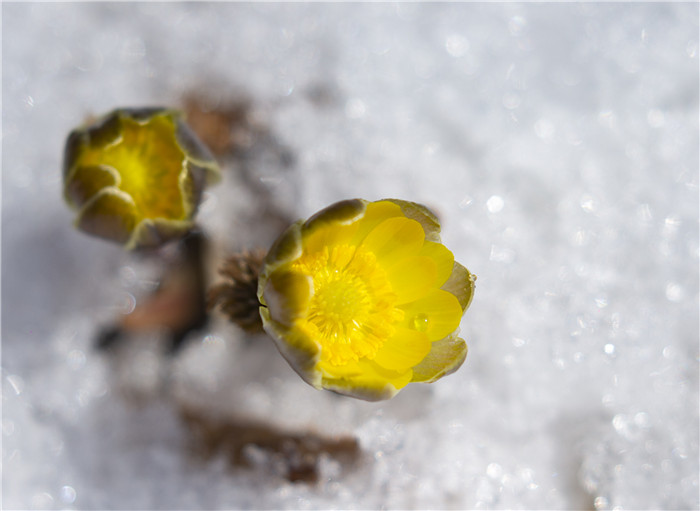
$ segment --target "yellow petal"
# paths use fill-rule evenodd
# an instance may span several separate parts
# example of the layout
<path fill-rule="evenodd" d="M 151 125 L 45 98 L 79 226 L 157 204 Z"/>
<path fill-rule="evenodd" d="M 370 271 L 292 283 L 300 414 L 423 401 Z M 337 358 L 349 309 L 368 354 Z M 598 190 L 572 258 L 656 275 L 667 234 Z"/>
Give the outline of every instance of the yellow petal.
<path fill-rule="evenodd" d="M 84 205 L 75 221 L 78 228 L 90 234 L 123 243 L 128 241 L 137 222 L 138 216 L 134 203 L 128 195 L 113 187 L 108 187 L 103 189 Z"/>
<path fill-rule="evenodd" d="M 463 311 L 457 298 L 449 292 L 440 289 L 436 289 L 420 299 L 400 307 L 405 313 L 403 324 L 408 328 L 425 332 L 431 341 L 439 340 L 453 332 L 458 328 Z"/>
<path fill-rule="evenodd" d="M 179 220 L 184 220 L 187 215 L 183 207 L 183 199 L 180 187 L 180 176 L 187 171 L 184 166 L 185 156 L 180 147 L 175 142 L 175 122 L 171 115 L 166 112 L 156 115 L 150 120 L 139 120 L 128 116 L 127 111 L 118 111 L 116 115 L 109 116 L 98 128 L 90 130 L 90 147 L 79 155 L 78 165 L 83 166 L 104 164 L 117 170 L 120 176 L 120 189 L 131 196 L 141 216 L 148 218 L 162 217 Z"/>
<path fill-rule="evenodd" d="M 388 201 L 375 201 L 377 202 L 366 203 L 366 210 L 359 223 L 357 232 L 354 235 L 351 243 L 359 245 L 366 236 L 377 226 L 384 221 L 390 218 L 403 216 L 401 209 L 398 205 Z"/>
<path fill-rule="evenodd" d="M 452 272 L 448 280 L 440 288 L 454 295 L 458 300 L 463 312 L 469 306 L 473 298 L 475 287 L 476 276 L 472 274 L 463 266 L 455 261 Z"/>
<path fill-rule="evenodd" d="M 416 221 L 401 217 L 394 217 L 386 220 L 373 229 L 364 240 L 361 246 L 375 255 L 377 261 L 381 264 L 387 261 L 392 264 L 397 262 L 401 259 L 417 254 L 423 245 L 424 235 L 421 225 Z"/>
<path fill-rule="evenodd" d="M 307 275 L 295 272 L 280 270 L 271 274 L 267 280 L 263 293 L 264 300 L 269 309 L 271 319 L 289 328 L 297 319 L 302 318 L 307 314 L 310 299 L 313 294 L 313 279 Z"/>
<path fill-rule="evenodd" d="M 425 358 L 431 348 L 431 344 L 426 333 L 399 327 L 394 335 L 385 341 L 384 345 L 380 349 L 375 356 L 374 361 L 382 367 L 389 370 L 396 371 L 404 371 L 411 368 Z"/>
<path fill-rule="evenodd" d="M 429 257 L 435 261 L 437 269 L 436 287 L 442 286 L 453 272 L 454 262 L 454 257 L 451 251 L 442 244 L 426 241 L 425 242 L 418 255 Z"/>
<path fill-rule="evenodd" d="M 348 361 L 348 363 L 336 365 L 320 360 L 317 367 L 322 373 L 324 378 L 333 379 L 339 379 L 356 377 L 368 372 L 367 360 Z M 375 373 L 374 368 L 369 368 L 370 372 Z"/>
<path fill-rule="evenodd" d="M 436 286 L 437 277 L 438 273 L 437 266 L 434 260 L 425 256 L 414 256 L 403 259 L 391 267 L 387 272 L 387 277 L 391 285 L 392 289 L 398 296 L 396 303 L 398 305 L 414 301 L 423 296 L 432 288 Z"/>
<path fill-rule="evenodd" d="M 320 227 L 313 232 L 303 237 L 305 252 L 311 254 L 319 252 L 328 247 L 329 249 L 337 245 L 349 244 L 349 241 L 357 231 L 358 223 L 346 225 L 332 225 Z"/>
<path fill-rule="evenodd" d="M 467 346 L 463 339 L 456 337 L 456 335 L 452 335 L 443 339 L 433 342 L 430 352 L 420 363 L 413 368 L 413 374 L 412 381 L 430 383 L 454 372 L 462 365 L 467 355 Z"/>

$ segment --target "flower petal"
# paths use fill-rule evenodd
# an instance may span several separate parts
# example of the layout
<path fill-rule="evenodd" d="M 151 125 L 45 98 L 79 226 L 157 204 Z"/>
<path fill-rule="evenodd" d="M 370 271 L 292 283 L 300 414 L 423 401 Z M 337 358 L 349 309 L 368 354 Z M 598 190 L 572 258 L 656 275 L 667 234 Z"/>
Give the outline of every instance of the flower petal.
<path fill-rule="evenodd" d="M 423 296 L 436 284 L 438 272 L 436 262 L 429 257 L 423 256 L 412 256 L 401 260 L 387 271 L 387 277 L 393 290 L 398 296 L 396 303 L 398 305 L 414 301 Z"/>
<path fill-rule="evenodd" d="M 389 201 L 383 201 L 369 202 L 363 201 L 366 205 L 366 209 L 357 231 L 350 242 L 358 246 L 370 232 L 381 223 L 389 218 L 402 217 L 402 212 L 399 206 Z"/>
<path fill-rule="evenodd" d="M 430 383 L 454 372 L 462 365 L 467 355 L 467 346 L 463 339 L 456 337 L 456 335 L 452 335 L 443 339 L 433 342 L 430 353 L 417 365 L 413 369 L 413 373 L 412 382 L 421 382 Z"/>
<path fill-rule="evenodd" d="M 120 179 L 118 172 L 112 167 L 105 165 L 90 165 L 76 167 L 71 171 L 70 176 L 66 179 L 65 192 L 66 199 L 73 207 L 80 207 L 101 190 L 106 187 L 113 186 L 118 186 Z"/>
<path fill-rule="evenodd" d="M 204 170 L 204 176 L 207 185 L 215 184 L 221 180 L 221 171 L 214 157 L 209 149 L 180 118 L 178 111 L 169 111 L 177 119 L 175 135 L 177 143 L 190 160 L 200 168 Z"/>
<path fill-rule="evenodd" d="M 269 274 L 284 265 L 298 258 L 302 253 L 301 228 L 304 220 L 299 220 L 288 227 L 277 239 L 273 244 L 265 258 L 263 265 L 263 269 L 259 277 L 258 288 L 258 298 L 264 306 L 263 290 Z"/>
<path fill-rule="evenodd" d="M 306 221 L 304 225 L 305 231 L 312 232 L 318 225 L 327 225 L 331 224 L 338 225 L 346 225 L 354 222 L 361 218 L 366 209 L 366 205 L 362 200 L 356 199 L 350 199 L 337 202 L 323 209 L 315 214 Z"/>
<path fill-rule="evenodd" d="M 422 226 L 424 230 L 426 239 L 435 242 L 440 242 L 440 223 L 437 215 L 424 205 L 414 202 L 396 199 L 385 199 L 400 207 L 403 215 L 408 218 L 418 221 Z"/>
<path fill-rule="evenodd" d="M 154 248 L 160 246 L 166 242 L 180 237 L 186 234 L 193 227 L 194 223 L 190 221 L 184 221 L 168 220 L 161 217 L 156 219 L 145 219 L 138 223 L 135 228 L 129 241 L 125 246 L 128 251 L 137 247 L 149 248 Z"/>
<path fill-rule="evenodd" d="M 384 345 L 380 349 L 375 356 L 374 361 L 382 367 L 389 370 L 396 371 L 404 371 L 419 363 L 431 351 L 431 344 L 426 334 L 415 330 L 399 327 L 394 335 L 385 341 Z"/>
<path fill-rule="evenodd" d="M 444 284 L 452 273 L 454 265 L 454 257 L 451 251 L 442 244 L 429 241 L 426 240 L 418 255 L 429 257 L 435 261 L 437 269 L 436 287 L 438 287 Z"/>
<path fill-rule="evenodd" d="M 463 311 L 456 297 L 449 292 L 439 289 L 435 289 L 422 298 L 411 303 L 399 307 L 404 310 L 405 314 L 403 323 L 405 327 L 425 332 L 431 341 L 441 339 L 458 329 Z"/>
<path fill-rule="evenodd" d="M 298 328 L 287 328 L 271 319 L 270 308 L 260 307 L 260 313 L 264 329 L 275 342 L 277 348 L 291 366 L 306 382 L 319 389 L 321 388 L 321 374 L 316 367 L 320 353 L 318 344 L 307 336 Z"/>
<path fill-rule="evenodd" d="M 380 264 L 386 261 L 393 263 L 409 256 L 416 255 L 422 247 L 424 240 L 424 233 L 420 224 L 416 221 L 401 217 L 396 217 L 385 220 L 372 230 L 363 241 L 361 246 L 374 254 Z"/>
<path fill-rule="evenodd" d="M 367 360 L 348 361 L 346 364 L 336 365 L 320 360 L 317 367 L 322 373 L 324 378 L 331 379 L 346 379 L 358 376 L 367 371 Z"/>
<path fill-rule="evenodd" d="M 80 211 L 75 223 L 78 228 L 90 234 L 123 243 L 128 241 L 137 222 L 138 215 L 133 201 L 128 195 L 113 187 L 108 187 L 103 189 L 89 200 Z"/>
<path fill-rule="evenodd" d="M 104 148 L 117 143 L 122 139 L 122 118 L 127 111 L 126 109 L 114 111 L 104 116 L 86 130 L 87 139 L 91 148 Z"/>
<path fill-rule="evenodd" d="M 161 107 L 139 107 L 133 108 L 123 108 L 116 110 L 122 117 L 134 120 L 140 124 L 146 124 L 154 117 L 158 115 L 181 115 L 178 111 Z"/>
<path fill-rule="evenodd" d="M 267 280 L 263 293 L 264 300 L 269 309 L 271 319 L 289 328 L 297 319 L 304 317 L 307 313 L 310 299 L 313 294 L 313 279 L 309 276 L 296 272 L 280 270 L 271 274 Z"/>
<path fill-rule="evenodd" d="M 77 129 L 70 132 L 65 144 L 62 168 L 62 173 L 64 182 L 67 180 L 74 167 L 79 155 L 84 149 L 88 142 L 88 138 L 85 131 L 81 129 Z"/>
<path fill-rule="evenodd" d="M 181 172 L 178 180 L 180 192 L 180 201 L 182 210 L 187 218 L 194 217 L 200 202 L 206 179 L 206 169 L 188 160 L 183 167 L 184 172 Z"/>
<path fill-rule="evenodd" d="M 441 289 L 449 292 L 457 298 L 463 311 L 465 311 L 470 304 L 472 300 L 475 288 L 476 276 L 472 274 L 463 266 L 455 261 L 452 273 L 447 281 L 442 285 Z"/>
<path fill-rule="evenodd" d="M 321 250 L 326 246 L 330 247 L 340 243 L 348 243 L 357 230 L 360 220 L 366 209 L 366 203 L 358 199 L 338 202 L 320 211 L 304 223 L 302 227 L 302 235 L 304 243 L 304 249 L 309 253 L 314 253 Z"/>
<path fill-rule="evenodd" d="M 371 368 L 371 364 L 364 365 L 362 375 L 349 378 L 323 378 L 322 383 L 323 388 L 345 395 L 368 401 L 376 401 L 389 399 L 396 395 L 403 387 L 409 383 L 412 377 L 412 371 L 410 370 L 402 374 L 397 375 Z"/>

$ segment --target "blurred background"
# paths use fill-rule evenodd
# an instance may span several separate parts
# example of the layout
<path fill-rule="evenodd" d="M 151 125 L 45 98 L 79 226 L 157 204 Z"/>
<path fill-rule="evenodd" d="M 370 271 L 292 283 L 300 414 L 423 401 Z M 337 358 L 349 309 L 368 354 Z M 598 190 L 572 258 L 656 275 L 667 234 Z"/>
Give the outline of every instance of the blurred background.
<path fill-rule="evenodd" d="M 698 5 L 693 3 L 437 4 L 6 3 L 2 4 L 2 504 L 4 509 L 326 509 L 363 508 L 698 509 Z M 159 265 L 73 229 L 73 214 L 62 200 L 61 157 L 67 133 L 87 119 L 115 108 L 151 105 L 184 108 L 221 161 L 225 179 L 205 193 L 198 220 L 212 242 L 211 278 L 224 253 L 269 245 L 285 225 L 340 199 L 396 197 L 428 204 L 442 218 L 444 242 L 478 278 L 475 297 L 461 324 L 470 352 L 460 371 L 432 385 L 410 385 L 391 402 L 367 403 L 316 391 L 299 380 L 265 337 L 247 335 L 220 317 L 190 335 L 179 352 L 167 356 L 162 331 L 133 335 L 108 352 L 94 349 L 101 329 L 133 309 L 158 285 Z"/>

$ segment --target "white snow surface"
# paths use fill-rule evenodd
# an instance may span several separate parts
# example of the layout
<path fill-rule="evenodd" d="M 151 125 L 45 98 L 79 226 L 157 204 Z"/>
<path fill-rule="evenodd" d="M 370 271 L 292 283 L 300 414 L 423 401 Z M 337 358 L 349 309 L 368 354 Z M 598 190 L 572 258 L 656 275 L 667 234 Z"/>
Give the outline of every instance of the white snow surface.
<path fill-rule="evenodd" d="M 3 3 L 2 8 L 2 504 L 4 509 L 484 509 L 698 509 L 698 3 L 494 4 Z M 222 102 L 245 95 L 291 160 L 285 166 L 273 150 L 259 152 L 250 165 L 270 198 L 293 217 L 306 217 L 338 199 L 395 197 L 428 204 L 442 219 L 444 242 L 478 278 L 475 298 L 460 330 L 470 349 L 460 371 L 431 385 L 411 384 L 390 402 L 367 403 L 312 389 L 298 378 L 264 336 L 250 340 L 226 321 L 216 321 L 170 361 L 150 337 L 131 344 L 120 365 L 92 348 L 94 334 L 112 317 L 128 311 L 150 283 L 152 269 L 118 247 L 74 230 L 73 214 L 62 200 L 61 166 L 64 137 L 87 116 L 126 106 L 180 105 L 184 93 L 204 89 Z M 346 469 L 324 457 L 318 484 L 290 483 L 264 464 L 231 470 L 221 458 L 194 462 L 187 449 L 187 433 L 174 410 L 179 399 L 215 412 L 256 418 L 290 430 L 356 436 L 363 452 L 357 467 Z M 269 244 L 276 234 L 256 222 L 255 199 L 236 177 L 234 166 L 220 185 L 209 190 L 199 218 L 213 240 L 230 250 Z M 142 399 L 125 398 L 125 387 Z"/>

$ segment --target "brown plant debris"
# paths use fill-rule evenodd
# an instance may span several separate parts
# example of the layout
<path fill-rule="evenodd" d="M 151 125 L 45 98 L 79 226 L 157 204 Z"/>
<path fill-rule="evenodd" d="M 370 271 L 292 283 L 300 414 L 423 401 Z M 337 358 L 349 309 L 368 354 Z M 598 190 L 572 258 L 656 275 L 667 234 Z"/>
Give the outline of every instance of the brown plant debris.
<path fill-rule="evenodd" d="M 164 272 L 156 290 L 141 300 L 131 313 L 121 316 L 117 322 L 101 331 L 98 335 L 96 342 L 97 347 L 101 349 L 110 348 L 120 340 L 131 335 L 156 330 L 167 330 L 170 343 L 168 349 L 172 354 L 177 351 L 188 334 L 203 328 L 208 322 L 205 291 L 206 285 L 204 262 L 207 245 L 206 237 L 199 230 L 194 230 L 173 246 L 175 255 L 174 260 L 167 260 L 156 252 L 143 252 L 144 257 L 159 257 L 163 260 Z"/>
<path fill-rule="evenodd" d="M 219 157 L 248 149 L 255 143 L 256 139 L 267 130 L 255 117 L 252 112 L 252 103 L 248 100 L 243 98 L 229 101 L 228 104 L 211 106 L 212 101 L 203 94 L 190 94 L 184 98 L 184 109 L 188 124 L 215 155 Z"/>
<path fill-rule="evenodd" d="M 280 472 L 282 476 L 292 482 L 315 483 L 319 477 L 319 459 L 323 456 L 327 456 L 339 462 L 344 468 L 353 465 L 359 458 L 361 453 L 358 442 L 354 437 L 325 438 L 311 432 L 294 433 L 277 429 L 261 422 L 232 419 L 213 419 L 191 409 L 181 409 L 181 416 L 187 429 L 191 434 L 193 451 L 198 456 L 207 460 L 221 453 L 233 467 L 250 467 L 259 464 L 251 453 L 259 453 L 267 462 L 269 468 Z"/>
<path fill-rule="evenodd" d="M 262 323 L 259 313 L 260 304 L 257 297 L 258 279 L 265 255 L 265 250 L 258 249 L 253 251 L 244 251 L 233 255 L 226 259 L 219 273 L 225 280 L 210 289 L 207 303 L 209 310 L 218 309 L 232 321 L 249 333 L 262 332 Z"/>

